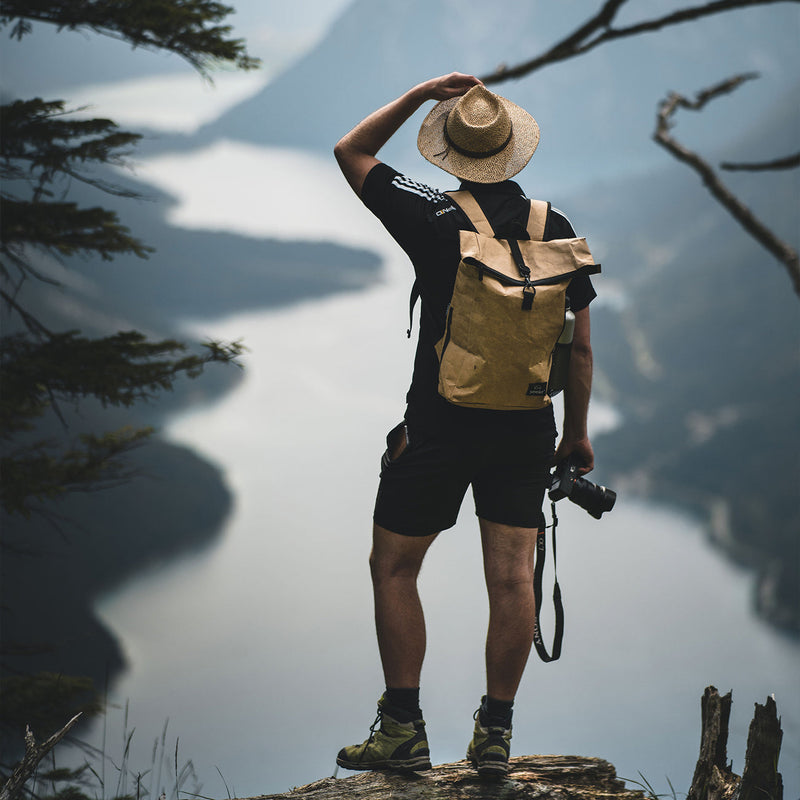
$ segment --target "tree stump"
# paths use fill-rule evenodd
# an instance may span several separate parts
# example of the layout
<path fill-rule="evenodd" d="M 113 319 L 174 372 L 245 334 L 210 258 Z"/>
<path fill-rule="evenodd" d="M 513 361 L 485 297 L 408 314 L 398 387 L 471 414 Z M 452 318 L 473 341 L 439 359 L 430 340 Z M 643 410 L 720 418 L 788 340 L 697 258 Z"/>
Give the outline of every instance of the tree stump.
<path fill-rule="evenodd" d="M 732 701 L 731 692 L 721 697 L 714 686 L 706 687 L 701 703 L 702 730 L 700 752 L 691 787 L 687 795 L 687 800 L 777 800 L 783 799 L 782 775 L 778 772 L 778 762 L 782 738 L 782 732 L 774 698 L 768 698 L 765 705 L 755 704 L 755 714 L 749 730 L 744 772 L 741 778 L 733 773 L 726 754 L 729 720 Z"/>
<path fill-rule="evenodd" d="M 732 692 L 720 697 L 717 688 L 711 686 L 706 688 L 701 701 L 701 741 L 700 750 L 687 800 L 722 800 L 730 797 L 738 782 L 738 776 L 734 775 L 727 761 L 727 744 L 732 697 Z"/>
<path fill-rule="evenodd" d="M 552 755 L 518 756 L 510 760 L 511 769 L 505 781 L 489 782 L 479 778 L 473 766 L 467 760 L 437 766 L 429 771 L 408 775 L 386 772 L 366 772 L 341 779 L 327 778 L 282 794 L 264 795 L 250 800 L 395 800 L 570 800 L 644 800 L 645 796 L 641 791 L 627 790 L 610 763 L 598 758 Z"/>
<path fill-rule="evenodd" d="M 749 729 L 745 765 L 741 781 L 739 800 L 762 800 L 767 797 L 776 800 L 782 800 L 783 794 L 782 776 L 777 769 L 782 737 L 782 731 L 774 697 L 769 697 L 765 705 L 755 704 L 755 713 Z"/>

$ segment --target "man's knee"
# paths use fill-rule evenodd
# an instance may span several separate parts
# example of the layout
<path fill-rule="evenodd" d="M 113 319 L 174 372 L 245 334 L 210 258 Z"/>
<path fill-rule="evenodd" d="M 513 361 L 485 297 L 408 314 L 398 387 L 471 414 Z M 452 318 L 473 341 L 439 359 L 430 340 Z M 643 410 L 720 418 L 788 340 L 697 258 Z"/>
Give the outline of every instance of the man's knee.
<path fill-rule="evenodd" d="M 490 594 L 514 594 L 531 592 L 533 584 L 533 568 L 526 565 L 512 565 L 504 569 L 495 569 L 485 575 L 487 588 Z"/>
<path fill-rule="evenodd" d="M 373 535 L 373 545 L 369 559 L 369 564 L 373 582 L 377 582 L 389 579 L 407 579 L 416 580 L 428 547 L 437 534 L 425 537 L 413 537 L 400 535 L 375 525 Z"/>

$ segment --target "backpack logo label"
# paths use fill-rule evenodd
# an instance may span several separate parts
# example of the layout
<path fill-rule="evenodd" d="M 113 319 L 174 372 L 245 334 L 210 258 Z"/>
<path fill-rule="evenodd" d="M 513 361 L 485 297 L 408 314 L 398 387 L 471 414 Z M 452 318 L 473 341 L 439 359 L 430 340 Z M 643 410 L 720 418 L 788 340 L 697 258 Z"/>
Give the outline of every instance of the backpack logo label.
<path fill-rule="evenodd" d="M 526 395 L 529 396 L 535 396 L 540 397 L 546 395 L 547 386 L 547 382 L 542 382 L 538 383 L 530 383 L 527 390 Z"/>

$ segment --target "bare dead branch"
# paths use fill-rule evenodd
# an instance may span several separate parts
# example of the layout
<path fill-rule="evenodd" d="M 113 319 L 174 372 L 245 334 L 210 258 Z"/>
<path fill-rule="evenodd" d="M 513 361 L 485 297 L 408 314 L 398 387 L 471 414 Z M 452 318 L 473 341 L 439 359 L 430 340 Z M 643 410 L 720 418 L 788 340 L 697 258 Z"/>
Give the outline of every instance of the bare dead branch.
<path fill-rule="evenodd" d="M 754 72 L 740 74 L 724 80 L 710 87 L 697 92 L 694 101 L 673 92 L 664 103 L 673 104 L 669 111 L 670 115 L 674 112 L 674 108 L 678 106 L 701 111 L 708 102 L 722 95 L 731 93 L 746 81 L 759 78 L 759 74 Z"/>
<path fill-rule="evenodd" d="M 697 93 L 694 100 L 690 100 L 674 92 L 661 102 L 657 116 L 657 126 L 653 138 L 677 159 L 685 163 L 700 175 L 702 181 L 709 191 L 728 211 L 748 233 L 784 265 L 792 281 L 795 292 L 800 296 L 800 260 L 796 251 L 772 232 L 722 183 L 711 166 L 699 155 L 680 144 L 670 133 L 673 123 L 673 116 L 679 107 L 700 110 L 712 99 L 732 91 L 745 81 L 753 78 L 754 74 L 750 73 L 731 78 Z"/>
<path fill-rule="evenodd" d="M 786 157 L 764 162 L 741 163 L 727 162 L 723 162 L 719 165 L 721 169 L 731 171 L 771 171 L 786 170 L 800 167 L 800 152 Z"/>
<path fill-rule="evenodd" d="M 650 32 L 715 14 L 746 7 L 772 4 L 778 2 L 800 2 L 800 0 L 718 0 L 697 6 L 691 6 L 660 17 L 619 28 L 611 27 L 619 10 L 628 0 L 607 0 L 596 14 L 566 37 L 538 56 L 510 67 L 501 64 L 493 73 L 482 77 L 483 83 L 492 84 L 527 75 L 547 65 L 581 55 L 606 42 Z"/>
<path fill-rule="evenodd" d="M 607 0 L 597 14 L 547 51 L 536 57 L 513 67 L 499 66 L 495 72 L 482 78 L 483 82 L 488 84 L 500 82 L 512 78 L 517 78 L 530 73 L 548 64 L 567 59 L 587 51 L 601 42 L 591 39 L 599 30 L 604 29 L 608 30 L 617 12 L 628 0 Z"/>
<path fill-rule="evenodd" d="M 77 722 L 81 716 L 80 712 L 72 718 L 62 729 L 55 733 L 39 746 L 37 744 L 30 728 L 26 728 L 25 741 L 25 754 L 10 776 L 0 789 L 0 800 L 16 800 L 20 795 L 27 780 L 33 775 L 42 759 L 60 742 Z"/>

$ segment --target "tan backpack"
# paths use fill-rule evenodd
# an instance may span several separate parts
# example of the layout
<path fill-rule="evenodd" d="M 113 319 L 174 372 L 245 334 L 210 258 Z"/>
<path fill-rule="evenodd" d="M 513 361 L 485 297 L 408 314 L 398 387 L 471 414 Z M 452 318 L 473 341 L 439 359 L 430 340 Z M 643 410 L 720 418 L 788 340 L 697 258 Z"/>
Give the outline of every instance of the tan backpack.
<path fill-rule="evenodd" d="M 542 241 L 550 204 L 542 201 L 532 201 L 527 227 L 530 240 L 498 239 L 474 197 L 466 190 L 447 193 L 469 218 L 477 231 L 460 231 L 460 260 L 451 301 L 447 309 L 445 333 L 435 346 L 439 362 L 439 393 L 452 403 L 463 406 L 501 410 L 522 410 L 543 408 L 551 403 L 548 387 L 552 356 L 565 322 L 566 288 L 575 275 L 599 273 L 601 266 L 595 265 L 584 237 Z"/>

